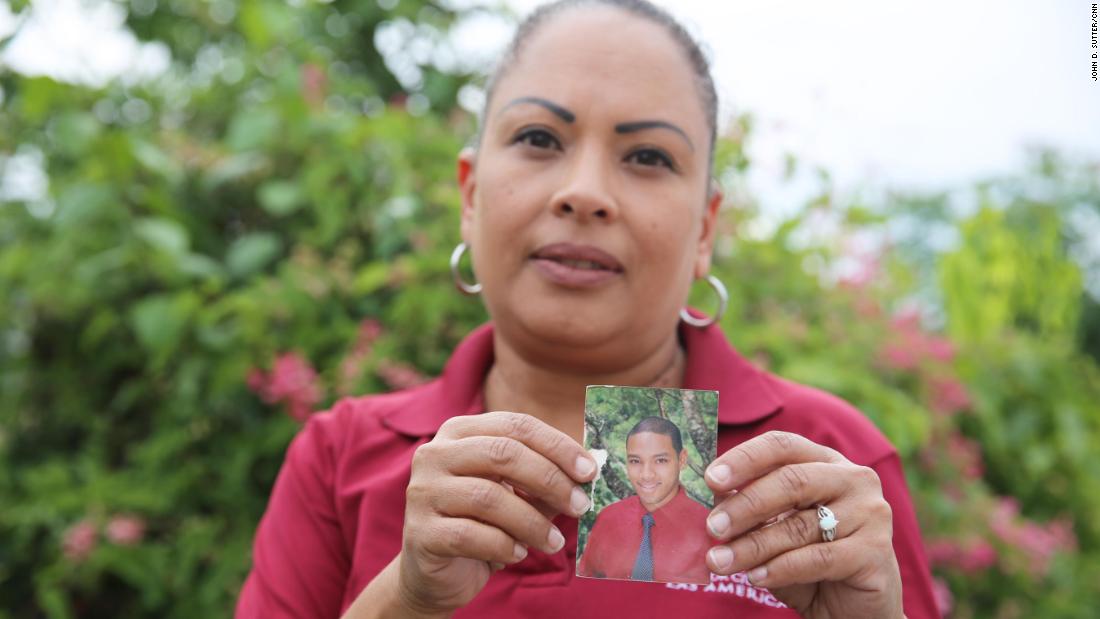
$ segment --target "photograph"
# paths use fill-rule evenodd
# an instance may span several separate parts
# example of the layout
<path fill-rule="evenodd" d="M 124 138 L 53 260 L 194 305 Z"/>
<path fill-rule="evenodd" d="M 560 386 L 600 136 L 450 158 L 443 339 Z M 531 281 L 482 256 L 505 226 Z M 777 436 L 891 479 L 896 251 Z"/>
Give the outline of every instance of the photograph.
<path fill-rule="evenodd" d="M 705 554 L 712 544 L 706 529 L 706 520 L 714 499 L 703 478 L 705 468 L 716 455 L 717 391 L 641 387 L 589 386 L 586 391 L 584 444 L 599 465 L 598 476 L 589 486 L 592 509 L 582 517 L 578 534 L 577 575 L 582 577 L 642 581 L 707 584 L 711 580 Z"/>

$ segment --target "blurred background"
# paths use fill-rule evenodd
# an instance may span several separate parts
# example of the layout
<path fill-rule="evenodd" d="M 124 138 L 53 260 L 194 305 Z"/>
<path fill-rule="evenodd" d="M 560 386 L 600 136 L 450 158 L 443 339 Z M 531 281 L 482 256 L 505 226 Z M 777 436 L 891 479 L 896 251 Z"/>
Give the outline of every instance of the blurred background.
<path fill-rule="evenodd" d="M 453 291 L 446 261 L 459 236 L 454 156 L 474 133 L 483 77 L 530 1 L 308 0 L 0 0 L 0 618 L 229 616 L 249 565 L 252 536 L 288 444 L 304 419 L 343 396 L 403 388 L 437 375 L 457 340 L 486 318 L 480 304 Z M 1095 617 L 1100 604 L 1100 110 L 1100 87 L 1089 77 L 1089 2 L 899 3 L 844 0 L 812 4 L 665 2 L 710 48 L 723 103 L 717 173 L 727 194 L 714 269 L 733 297 L 722 326 L 739 350 L 773 372 L 835 392 L 859 406 L 893 441 L 905 459 L 944 617 Z M 714 309 L 700 285 L 698 306 Z"/>

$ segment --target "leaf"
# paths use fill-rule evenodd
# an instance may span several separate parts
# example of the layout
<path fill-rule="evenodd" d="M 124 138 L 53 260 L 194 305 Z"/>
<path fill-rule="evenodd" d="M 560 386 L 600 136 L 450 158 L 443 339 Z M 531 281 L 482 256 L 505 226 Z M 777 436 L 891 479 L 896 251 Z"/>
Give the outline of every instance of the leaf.
<path fill-rule="evenodd" d="M 190 317 L 197 305 L 197 300 L 189 292 L 176 295 L 160 295 L 148 297 L 137 303 L 131 311 L 130 321 L 138 340 L 146 350 L 159 360 L 165 359 L 167 355 L 175 350 L 181 340 Z"/>
<path fill-rule="evenodd" d="M 247 108 L 238 112 L 234 117 L 228 130 L 227 143 L 231 149 L 239 151 L 258 149 L 273 144 L 279 134 L 280 118 L 274 111 L 267 109 L 256 110 Z"/>
<path fill-rule="evenodd" d="M 271 214 L 277 216 L 286 216 L 296 211 L 303 205 L 303 194 L 298 184 L 290 181 L 270 181 L 262 185 L 258 192 L 258 199 L 262 207 Z"/>
<path fill-rule="evenodd" d="M 224 184 L 248 177 L 263 170 L 267 163 L 267 158 L 259 153 L 244 153 L 223 158 L 208 169 L 203 179 L 203 183 L 206 189 L 215 189 Z"/>
<path fill-rule="evenodd" d="M 278 237 L 272 233 L 253 233 L 239 238 L 230 248 L 226 260 L 227 265 L 231 273 L 237 277 L 245 277 L 263 268 L 281 252 L 281 243 Z"/>
<path fill-rule="evenodd" d="M 356 295 L 366 295 L 374 292 L 386 285 L 390 278 L 391 272 L 391 268 L 387 263 L 381 262 L 373 262 L 359 271 L 354 281 L 353 290 Z"/>
<path fill-rule="evenodd" d="M 99 123 L 95 117 L 88 113 L 76 112 L 69 112 L 61 115 L 51 123 L 51 128 L 54 139 L 61 151 L 73 156 L 85 154 L 99 134 L 101 128 Z"/>
<path fill-rule="evenodd" d="M 153 143 L 133 136 L 131 142 L 134 156 L 138 162 L 148 170 L 158 175 L 173 184 L 180 182 L 184 176 L 183 170 L 179 164 Z"/>
<path fill-rule="evenodd" d="M 145 218 L 138 220 L 135 224 L 135 231 L 138 236 L 155 248 L 174 254 L 181 254 L 187 251 L 189 244 L 188 232 L 180 223 L 164 218 Z"/>

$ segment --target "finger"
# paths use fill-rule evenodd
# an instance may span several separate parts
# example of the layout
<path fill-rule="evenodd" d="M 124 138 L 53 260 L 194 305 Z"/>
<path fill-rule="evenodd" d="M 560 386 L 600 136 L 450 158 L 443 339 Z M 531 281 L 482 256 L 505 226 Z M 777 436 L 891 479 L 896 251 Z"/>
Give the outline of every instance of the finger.
<path fill-rule="evenodd" d="M 757 480 L 735 495 L 728 498 L 716 507 L 708 518 L 708 529 L 713 537 L 722 541 L 740 535 L 790 509 L 804 509 L 816 504 L 832 501 L 847 494 L 852 483 L 843 466 L 817 462 L 806 464 L 786 465 Z"/>
<path fill-rule="evenodd" d="M 467 558 L 485 561 L 490 563 L 511 564 L 523 560 L 527 554 L 527 549 L 502 530 L 487 524 L 466 518 L 438 518 L 424 538 L 423 550 L 440 557 L 449 558 Z"/>
<path fill-rule="evenodd" d="M 533 497 L 527 494 L 521 489 L 514 489 L 515 494 L 533 506 L 541 514 L 549 520 L 554 520 L 552 519 L 562 512 L 536 497 Z"/>
<path fill-rule="evenodd" d="M 872 559 L 878 560 L 880 552 L 870 550 L 863 540 L 852 538 L 831 542 L 823 542 L 802 547 L 780 555 L 748 572 L 749 581 L 754 585 L 773 589 L 799 584 L 847 580 L 865 569 Z"/>
<path fill-rule="evenodd" d="M 811 441 L 797 434 L 778 431 L 771 431 L 755 437 L 727 451 L 712 462 L 708 468 L 704 479 L 713 492 L 723 492 L 739 487 L 784 465 L 811 462 L 823 462 L 838 463 L 847 461 L 839 452 Z"/>
<path fill-rule="evenodd" d="M 431 506 L 436 512 L 444 516 L 475 519 L 499 529 L 523 545 L 535 547 L 548 553 L 554 553 L 560 550 L 564 544 L 564 538 L 560 531 L 533 506 L 495 482 L 476 477 L 449 478 L 436 485 L 434 495 L 428 499 Z"/>
<path fill-rule="evenodd" d="M 816 510 L 809 509 L 794 512 L 772 524 L 758 528 L 734 539 L 726 545 L 712 549 L 707 554 L 708 564 L 716 573 L 730 574 L 746 570 L 763 564 L 784 553 L 824 541 Z M 856 527 L 846 522 L 853 519 L 847 518 L 844 527 L 838 526 L 837 531 L 838 537 L 844 537 L 853 533 Z M 724 551 L 719 548 L 727 548 L 729 552 Z"/>
<path fill-rule="evenodd" d="M 583 447 L 566 434 L 529 415 L 510 412 L 489 412 L 477 415 L 453 417 L 442 425 L 437 435 L 452 439 L 457 439 L 470 436 L 506 436 L 521 442 L 553 462 L 577 482 L 589 481 L 596 473 L 596 463 Z"/>
<path fill-rule="evenodd" d="M 446 452 L 441 458 L 450 473 L 457 476 L 481 476 L 496 480 L 502 478 L 515 488 L 523 491 L 527 496 L 538 498 L 558 512 L 580 517 L 589 509 L 590 502 L 586 493 L 558 466 L 541 454 L 512 438 L 500 436 L 472 436 L 444 443 L 440 448 Z"/>

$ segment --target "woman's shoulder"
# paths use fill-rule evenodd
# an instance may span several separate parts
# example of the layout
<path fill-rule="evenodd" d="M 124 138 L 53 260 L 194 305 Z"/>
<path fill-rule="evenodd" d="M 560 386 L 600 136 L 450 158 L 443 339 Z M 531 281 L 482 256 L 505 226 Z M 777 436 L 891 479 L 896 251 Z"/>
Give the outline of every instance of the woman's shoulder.
<path fill-rule="evenodd" d="M 869 466 L 896 453 L 894 446 L 872 421 L 857 407 L 843 398 L 822 389 L 801 383 L 761 370 L 764 380 L 780 401 L 780 406 L 775 414 L 762 420 L 757 427 L 758 433 L 773 430 L 781 430 L 799 434 L 817 443 L 831 447 L 839 451 L 855 463 Z"/>
<path fill-rule="evenodd" d="M 419 435 L 401 432 L 400 424 L 390 422 L 436 405 L 438 379 L 425 384 L 395 392 L 345 397 L 338 400 L 329 409 L 313 413 L 295 438 L 295 443 L 302 443 L 300 449 L 307 449 L 317 455 L 323 454 L 335 466 L 336 461 L 363 454 L 382 456 L 396 450 L 406 450 L 417 445 Z"/>

